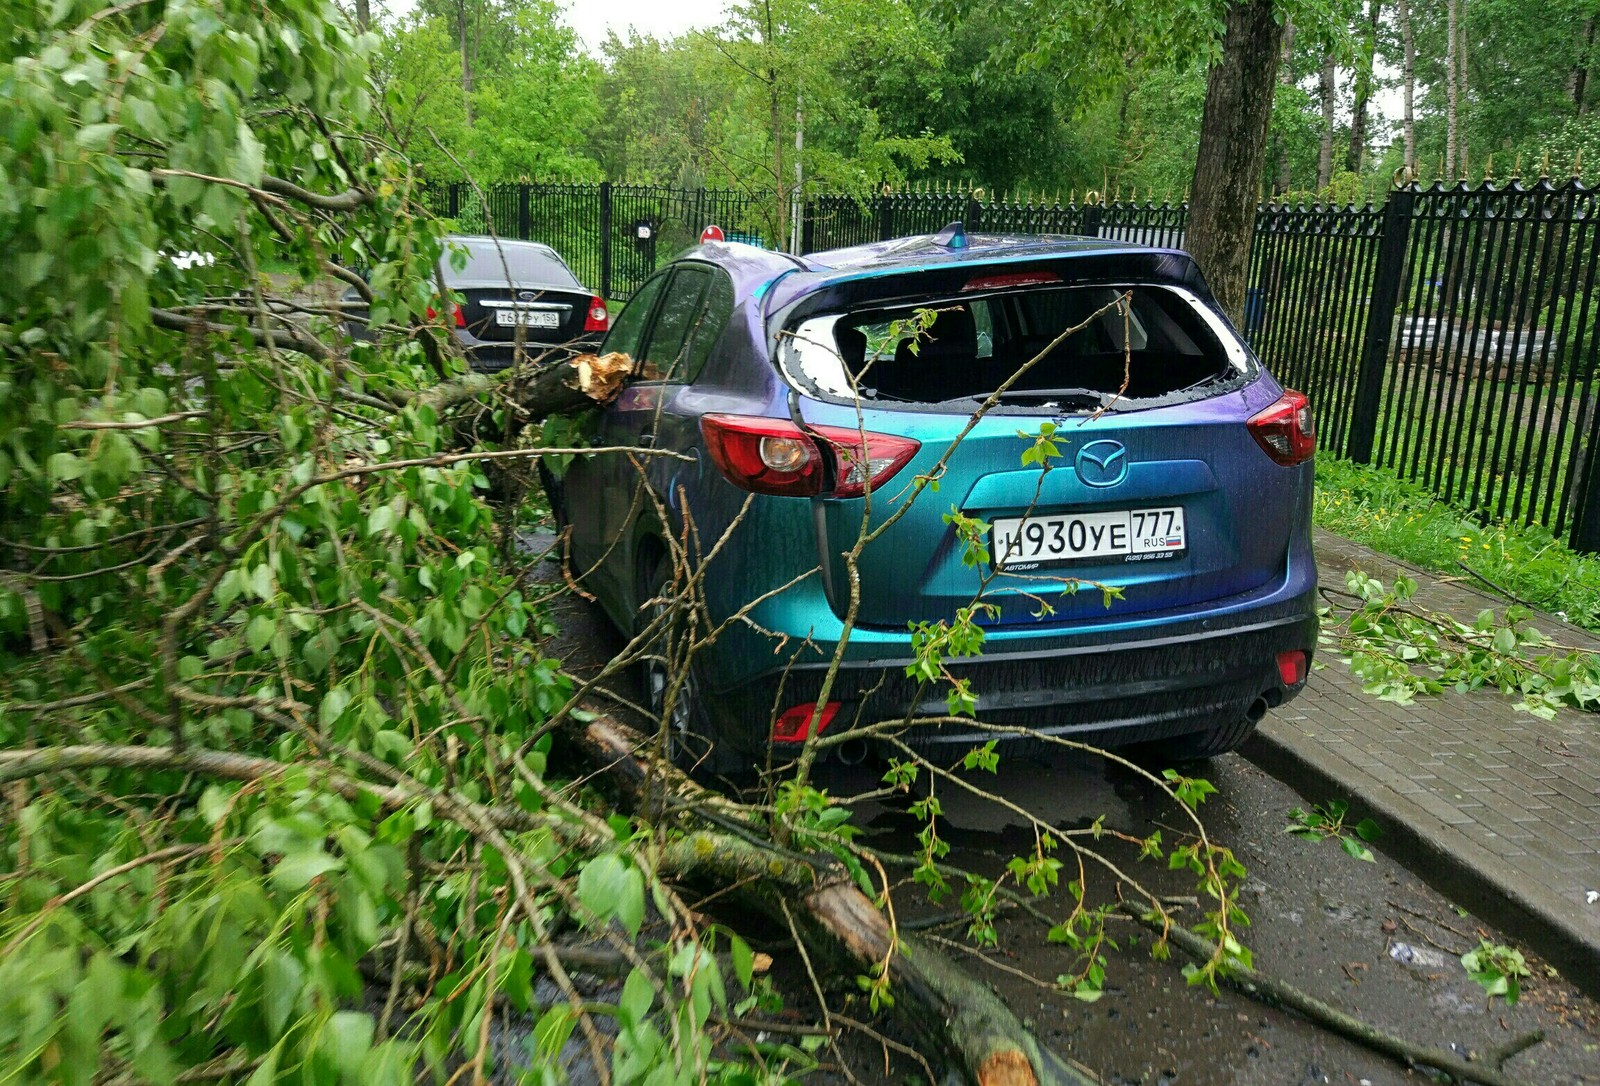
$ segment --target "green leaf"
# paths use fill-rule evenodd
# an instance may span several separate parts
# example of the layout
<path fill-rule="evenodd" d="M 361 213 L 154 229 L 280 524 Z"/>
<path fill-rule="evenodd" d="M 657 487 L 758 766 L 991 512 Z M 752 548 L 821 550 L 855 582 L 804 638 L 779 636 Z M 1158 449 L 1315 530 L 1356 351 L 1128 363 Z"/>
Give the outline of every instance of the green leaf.
<path fill-rule="evenodd" d="M 751 986 L 753 979 L 754 953 L 744 940 L 735 934 L 730 936 L 729 952 L 735 976 L 747 991 Z"/>
<path fill-rule="evenodd" d="M 71 452 L 58 452 L 50 456 L 47 462 L 47 474 L 53 482 L 71 481 L 83 477 L 86 467 L 82 460 Z"/>
<path fill-rule="evenodd" d="M 348 1081 L 358 1081 L 362 1062 L 371 1047 L 374 1033 L 374 1021 L 369 1015 L 350 1011 L 338 1011 L 331 1016 L 324 1030 L 318 1049 L 329 1055 L 341 1074 Z"/>
<path fill-rule="evenodd" d="M 342 861 L 318 848 L 308 848 L 288 854 L 273 869 L 272 876 L 275 882 L 288 891 L 301 889 L 317 877 L 342 867 Z"/>
<path fill-rule="evenodd" d="M 628 866 L 617 854 L 607 853 L 593 859 L 580 871 L 577 887 L 579 899 L 601 922 L 615 915 L 631 934 L 637 934 L 644 916 L 644 888 L 642 876 L 637 869 Z"/>
<path fill-rule="evenodd" d="M 577 1023 L 577 1018 L 570 1007 L 558 1004 L 552 1007 L 541 1016 L 535 1025 L 533 1035 L 536 1052 L 541 1062 L 552 1064 L 556 1061 Z"/>
<path fill-rule="evenodd" d="M 270 643 L 277 630 L 277 622 L 273 616 L 259 612 L 252 617 L 247 625 L 245 633 L 247 643 L 253 652 L 260 652 Z"/>
<path fill-rule="evenodd" d="M 267 952 L 261 963 L 262 993 L 262 1009 L 269 1031 L 274 1034 L 281 1033 L 298 1003 L 303 986 L 304 971 L 299 961 L 286 952 L 274 949 Z"/>

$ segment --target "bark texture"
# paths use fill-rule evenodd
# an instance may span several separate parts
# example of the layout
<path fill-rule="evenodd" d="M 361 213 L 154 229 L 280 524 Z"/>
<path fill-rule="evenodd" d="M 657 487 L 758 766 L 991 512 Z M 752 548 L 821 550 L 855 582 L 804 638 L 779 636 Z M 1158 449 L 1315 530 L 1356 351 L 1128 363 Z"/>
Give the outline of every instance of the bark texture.
<path fill-rule="evenodd" d="M 1316 183 L 1315 187 L 1319 191 L 1326 188 L 1332 181 L 1334 131 L 1336 100 L 1336 66 L 1332 52 L 1324 53 L 1319 82 L 1319 93 L 1322 117 L 1322 123 Z"/>
<path fill-rule="evenodd" d="M 1293 52 L 1295 28 L 1292 18 L 1285 18 L 1281 50 L 1282 59 L 1279 77 L 1279 82 L 1282 87 L 1293 87 L 1295 83 Z M 1275 195 L 1289 191 L 1292 187 L 1292 168 L 1287 141 L 1280 136 L 1278 172 L 1274 187 Z"/>
<path fill-rule="evenodd" d="M 1221 59 L 1209 73 L 1191 201 L 1187 244 L 1225 312 L 1237 323 L 1242 323 L 1249 259 L 1266 150 L 1283 29 L 1274 16 L 1272 0 L 1242 0 L 1228 7 Z"/>
<path fill-rule="evenodd" d="M 1398 20 L 1402 39 L 1403 57 L 1402 71 L 1403 111 L 1402 127 L 1403 131 L 1404 163 L 1409 175 L 1414 178 L 1417 170 L 1415 116 L 1415 44 L 1409 0 L 1396 0 Z"/>
<path fill-rule="evenodd" d="M 1569 77 L 1568 92 L 1573 102 L 1575 115 L 1582 116 L 1586 111 L 1586 94 L 1589 66 L 1596 34 L 1596 19 L 1592 17 L 1582 23 L 1579 34 L 1582 46 L 1580 63 L 1572 68 Z"/>
<path fill-rule="evenodd" d="M 1373 68 L 1375 60 L 1382 0 L 1369 0 L 1367 21 L 1361 35 L 1353 93 L 1351 128 L 1346 157 L 1346 170 L 1358 173 L 1362 168 L 1365 149 L 1367 124 L 1373 84 Z"/>
<path fill-rule="evenodd" d="M 1461 0 L 1446 0 L 1447 20 L 1447 48 L 1445 66 L 1446 100 L 1446 145 L 1444 171 L 1446 177 L 1454 175 L 1459 158 L 1459 89 L 1457 81 L 1459 8 Z"/>

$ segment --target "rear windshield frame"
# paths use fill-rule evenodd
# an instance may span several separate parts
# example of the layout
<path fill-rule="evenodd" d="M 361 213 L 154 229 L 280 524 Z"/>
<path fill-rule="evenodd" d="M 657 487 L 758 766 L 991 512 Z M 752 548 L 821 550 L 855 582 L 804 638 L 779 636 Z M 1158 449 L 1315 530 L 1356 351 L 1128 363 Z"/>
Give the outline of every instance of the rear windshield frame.
<path fill-rule="evenodd" d="M 1132 289 L 1167 292 L 1191 307 L 1226 357 L 1226 366 L 1218 369 L 1216 376 L 1183 388 L 1151 396 L 1105 396 L 1099 405 L 1078 401 L 1031 403 L 1026 401 L 996 404 L 991 413 L 1055 416 L 1104 410 L 1123 412 L 1148 409 L 1213 397 L 1238 389 L 1258 379 L 1263 371 L 1258 360 L 1222 315 L 1200 294 L 1179 282 L 1145 279 L 1066 280 L 1009 288 L 954 293 L 922 294 L 895 292 L 890 297 L 855 297 L 830 306 L 825 298 L 813 295 L 775 316 L 782 330 L 775 335 L 773 358 L 786 382 L 805 394 L 825 402 L 854 405 L 858 399 L 836 380 L 829 386 L 800 368 L 788 338 L 798 339 L 805 324 L 813 327 L 803 334 L 812 343 L 818 318 L 829 321 L 825 347 L 833 348 L 832 324 L 851 315 L 962 304 L 980 300 L 1034 292 L 1086 289 L 1117 291 Z M 941 400 L 913 400 L 904 398 L 861 396 L 860 405 L 877 410 L 974 412 L 986 397 L 975 395 Z"/>

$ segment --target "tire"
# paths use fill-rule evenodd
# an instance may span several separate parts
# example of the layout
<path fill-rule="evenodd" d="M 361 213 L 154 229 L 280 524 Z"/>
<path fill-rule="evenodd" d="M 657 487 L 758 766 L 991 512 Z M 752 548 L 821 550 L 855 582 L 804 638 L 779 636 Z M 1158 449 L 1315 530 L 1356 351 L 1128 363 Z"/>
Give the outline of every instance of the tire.
<path fill-rule="evenodd" d="M 703 689 L 698 669 L 692 659 L 675 699 L 666 731 L 666 755 L 674 765 L 700 780 L 736 775 L 740 762 L 716 740 L 717 732 L 701 693 Z M 667 660 L 678 653 L 681 641 L 690 631 L 684 615 L 670 600 L 672 576 L 671 557 L 663 555 L 643 583 L 636 636 L 652 626 L 660 616 L 678 610 L 645 648 L 649 654 L 641 664 L 641 680 L 646 703 L 656 727 L 660 727 L 672 678 Z"/>

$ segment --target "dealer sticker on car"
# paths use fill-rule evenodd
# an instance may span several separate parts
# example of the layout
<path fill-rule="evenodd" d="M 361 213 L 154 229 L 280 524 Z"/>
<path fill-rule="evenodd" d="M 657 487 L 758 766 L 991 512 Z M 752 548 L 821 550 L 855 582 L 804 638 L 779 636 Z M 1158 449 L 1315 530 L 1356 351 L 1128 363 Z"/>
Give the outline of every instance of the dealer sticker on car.
<path fill-rule="evenodd" d="M 1172 557 L 1186 549 L 1184 510 L 1176 506 L 1017 518 L 996 518 L 992 523 L 992 551 L 997 569 L 1024 570 L 1055 563 L 1114 558 L 1133 561 Z"/>

